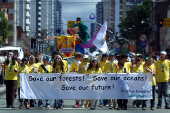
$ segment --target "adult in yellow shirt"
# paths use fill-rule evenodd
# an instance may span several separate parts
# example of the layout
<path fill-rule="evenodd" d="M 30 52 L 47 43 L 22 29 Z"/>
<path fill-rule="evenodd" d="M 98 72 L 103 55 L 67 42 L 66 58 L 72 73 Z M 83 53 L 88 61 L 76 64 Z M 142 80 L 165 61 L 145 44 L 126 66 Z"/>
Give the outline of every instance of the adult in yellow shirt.
<path fill-rule="evenodd" d="M 17 86 L 18 72 L 19 66 L 18 68 L 17 58 L 15 57 L 13 57 L 11 62 L 7 67 L 5 71 L 6 74 L 5 75 L 6 91 L 6 102 L 7 108 L 13 108 L 14 106 L 14 101 L 16 97 Z"/>
<path fill-rule="evenodd" d="M 169 60 L 166 59 L 167 53 L 165 51 L 161 51 L 160 55 L 160 59 L 155 63 L 156 73 L 155 75 L 157 84 L 158 86 L 158 103 L 157 108 L 160 109 L 161 109 L 162 105 L 162 97 L 166 98 L 165 99 L 165 107 L 166 109 L 170 109 L 170 103 L 168 103 L 168 84 L 170 77 L 169 78 L 170 71 L 169 66 L 170 68 L 170 64 Z"/>

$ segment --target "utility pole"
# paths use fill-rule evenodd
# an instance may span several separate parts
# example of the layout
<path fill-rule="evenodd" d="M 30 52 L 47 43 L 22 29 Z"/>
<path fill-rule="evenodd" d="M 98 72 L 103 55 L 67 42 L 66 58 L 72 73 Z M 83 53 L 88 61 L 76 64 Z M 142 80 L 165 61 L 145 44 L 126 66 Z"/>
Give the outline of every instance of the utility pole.
<path fill-rule="evenodd" d="M 13 33 L 14 31 L 13 38 L 13 46 L 17 46 L 17 34 L 16 21 L 16 0 L 14 0 L 14 16 L 13 23 L 14 21 L 13 28 Z"/>

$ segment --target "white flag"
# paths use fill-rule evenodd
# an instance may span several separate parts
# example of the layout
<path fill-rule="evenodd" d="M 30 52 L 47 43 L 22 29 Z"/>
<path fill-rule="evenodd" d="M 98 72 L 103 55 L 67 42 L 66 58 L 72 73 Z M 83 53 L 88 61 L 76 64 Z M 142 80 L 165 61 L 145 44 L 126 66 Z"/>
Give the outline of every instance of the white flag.
<path fill-rule="evenodd" d="M 105 22 L 101 27 L 98 33 L 97 34 L 96 38 L 93 42 L 93 43 L 98 49 L 104 53 L 107 53 L 108 51 L 108 47 L 105 39 L 106 35 L 107 27 L 107 22 Z"/>

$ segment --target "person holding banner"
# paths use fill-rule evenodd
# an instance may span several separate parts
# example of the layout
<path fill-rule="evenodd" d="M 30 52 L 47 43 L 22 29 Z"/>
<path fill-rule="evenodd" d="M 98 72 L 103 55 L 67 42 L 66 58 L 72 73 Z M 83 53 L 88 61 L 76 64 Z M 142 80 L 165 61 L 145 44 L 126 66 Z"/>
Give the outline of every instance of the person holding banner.
<path fill-rule="evenodd" d="M 81 63 L 82 58 L 82 54 L 78 52 L 76 53 L 74 54 L 76 54 L 75 57 L 75 58 L 72 64 L 71 63 L 70 72 L 78 72 L 79 70 L 79 66 Z M 75 105 L 72 107 L 79 108 L 80 106 L 80 100 L 76 100 Z"/>
<path fill-rule="evenodd" d="M 170 103 L 168 103 L 168 84 L 170 77 L 170 63 L 168 59 L 166 59 L 167 54 L 166 51 L 161 51 L 160 54 L 160 58 L 155 64 L 156 72 L 155 76 L 158 87 L 158 102 L 157 109 L 161 109 L 162 107 L 162 97 L 164 97 L 165 101 L 165 109 L 170 109 Z"/>
<path fill-rule="evenodd" d="M 141 54 L 137 54 L 137 57 L 132 61 L 131 72 L 134 73 L 143 73 L 144 71 L 144 65 L 145 63 L 143 59 Z M 134 100 L 133 102 L 133 106 L 136 106 L 138 108 L 142 105 L 142 101 L 140 100 Z M 143 107 L 145 108 L 144 105 Z"/>
<path fill-rule="evenodd" d="M 7 108 L 14 108 L 14 101 L 16 97 L 17 86 L 18 72 L 19 67 L 17 62 L 17 58 L 18 57 L 14 56 L 13 55 L 11 63 L 8 65 L 5 71 L 6 74 L 5 75 L 6 91 L 6 100 Z"/>
<path fill-rule="evenodd" d="M 155 72 L 155 68 L 154 59 L 152 58 L 146 58 L 146 62 L 144 66 L 144 72 L 147 73 L 148 73 L 148 72 L 152 74 L 153 78 L 152 76 L 152 95 L 153 99 L 150 100 L 150 109 L 153 110 L 154 110 L 155 102 L 155 89 L 156 85 Z M 145 110 L 146 106 L 146 100 L 143 100 L 142 103 L 142 110 Z"/>
<path fill-rule="evenodd" d="M 87 73 L 90 74 L 98 74 L 102 73 L 102 69 L 101 69 L 98 61 L 96 60 L 98 59 L 92 59 L 90 62 L 89 66 L 87 70 Z M 93 99 L 95 100 L 87 100 L 85 104 L 85 106 L 86 106 L 92 110 L 95 110 L 96 109 L 97 101 L 98 100 Z"/>
<path fill-rule="evenodd" d="M 53 70 L 52 72 L 55 73 L 65 73 L 67 68 L 69 67 L 64 68 L 66 67 L 65 66 L 61 56 L 59 55 L 57 55 L 54 57 Z M 61 100 L 54 100 L 54 108 L 58 109 L 62 109 L 64 101 L 63 103 L 63 100 L 59 99 Z"/>
<path fill-rule="evenodd" d="M 130 73 L 130 67 L 129 66 L 131 65 L 126 65 L 130 62 L 127 62 L 127 56 L 123 55 L 122 55 L 118 57 L 118 64 L 116 68 L 116 73 Z M 116 109 L 121 110 L 127 110 L 127 106 L 128 100 L 126 99 L 117 99 L 118 108 Z"/>
<path fill-rule="evenodd" d="M 108 65 L 108 55 L 107 54 L 103 54 L 99 63 L 100 67 L 101 67 L 102 71 L 103 72 L 107 73 L 110 67 L 109 66 L 111 65 Z M 100 107 L 105 106 L 107 106 L 109 102 L 109 100 L 105 100 L 107 99 L 103 100 L 99 100 L 100 103 L 99 104 Z"/>
<path fill-rule="evenodd" d="M 30 74 L 31 73 L 40 73 L 38 71 L 40 70 L 38 70 L 40 65 L 42 64 L 39 59 L 40 58 L 35 58 L 32 54 L 29 58 Z"/>
<path fill-rule="evenodd" d="M 20 70 L 19 68 L 20 72 L 21 73 L 29 73 L 28 59 L 27 58 L 23 58 L 21 63 L 20 66 Z M 30 106 L 27 99 L 23 100 L 20 100 L 20 106 L 18 107 L 22 108 L 24 104 L 25 109 L 26 107 L 28 110 Z M 19 89 L 18 93 L 19 99 L 20 97 L 20 79 L 18 79 L 18 84 L 19 88 L 18 91 Z M 20 77 L 19 76 L 19 78 L 20 78 Z"/>
<path fill-rule="evenodd" d="M 29 73 L 28 70 L 29 72 L 28 65 L 28 60 L 25 58 L 23 58 L 21 62 L 20 60 L 19 67 L 18 76 L 19 74 L 18 79 L 18 95 L 19 101 L 20 103 L 19 108 L 22 108 L 24 104 L 23 102 L 26 102 L 24 100 L 20 98 L 20 73 Z M 26 107 L 26 106 L 25 105 L 25 107 Z"/>
<path fill-rule="evenodd" d="M 88 55 L 84 55 L 81 63 L 80 62 L 78 73 L 85 74 L 87 71 L 87 69 L 89 65 L 89 58 L 88 60 L 89 56 Z M 84 105 L 84 100 L 81 100 L 80 107 L 85 108 L 83 107 L 88 107 Z"/>
<path fill-rule="evenodd" d="M 101 72 L 110 73 L 115 73 L 116 71 L 116 66 L 118 62 L 117 63 L 114 55 L 115 54 L 109 54 L 108 59 L 107 63 L 106 61 L 106 66 L 104 67 L 104 71 Z M 110 99 L 108 102 L 109 109 L 113 109 L 111 108 L 116 109 L 117 108 L 117 104 L 116 99 Z"/>
<path fill-rule="evenodd" d="M 29 65 L 28 63 L 29 69 L 29 73 L 39 73 L 38 71 L 39 69 L 40 64 L 41 66 L 41 61 L 40 63 L 39 59 L 35 58 L 32 54 L 29 58 Z M 36 102 L 36 101 L 32 99 L 31 100 L 27 100 L 29 101 L 29 106 L 28 104 L 29 107 L 27 108 L 34 107 Z"/>
<path fill-rule="evenodd" d="M 49 56 L 44 56 L 43 59 L 43 64 L 40 65 L 39 68 L 38 72 L 41 73 L 52 73 L 53 68 L 52 67 L 49 63 L 50 63 L 50 59 Z M 49 109 L 51 108 L 49 101 L 50 100 L 46 100 L 45 107 Z M 39 100 L 38 103 L 39 107 L 43 104 L 42 100 Z"/>

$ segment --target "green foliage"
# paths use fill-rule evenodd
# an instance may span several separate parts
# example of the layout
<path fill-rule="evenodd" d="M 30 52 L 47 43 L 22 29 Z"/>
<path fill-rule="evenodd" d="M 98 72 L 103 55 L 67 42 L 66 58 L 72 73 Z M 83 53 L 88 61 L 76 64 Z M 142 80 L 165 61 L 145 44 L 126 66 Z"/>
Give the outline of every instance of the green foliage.
<path fill-rule="evenodd" d="M 150 26 L 151 20 L 150 20 L 152 8 L 152 2 L 149 0 L 145 0 L 142 4 L 135 6 L 131 9 L 127 11 L 127 15 L 125 19 L 124 19 L 120 25 L 120 31 L 122 36 L 128 39 L 133 39 L 133 40 L 138 38 L 140 34 L 149 34 L 150 30 Z"/>
<path fill-rule="evenodd" d="M 0 12 L 0 34 L 1 38 L 0 36 L 1 39 L 0 39 L 2 43 L 0 44 L 4 43 L 4 42 L 8 37 L 9 36 L 11 31 L 12 31 L 12 25 L 9 24 L 7 19 L 5 18 L 5 14 L 2 12 Z"/>

